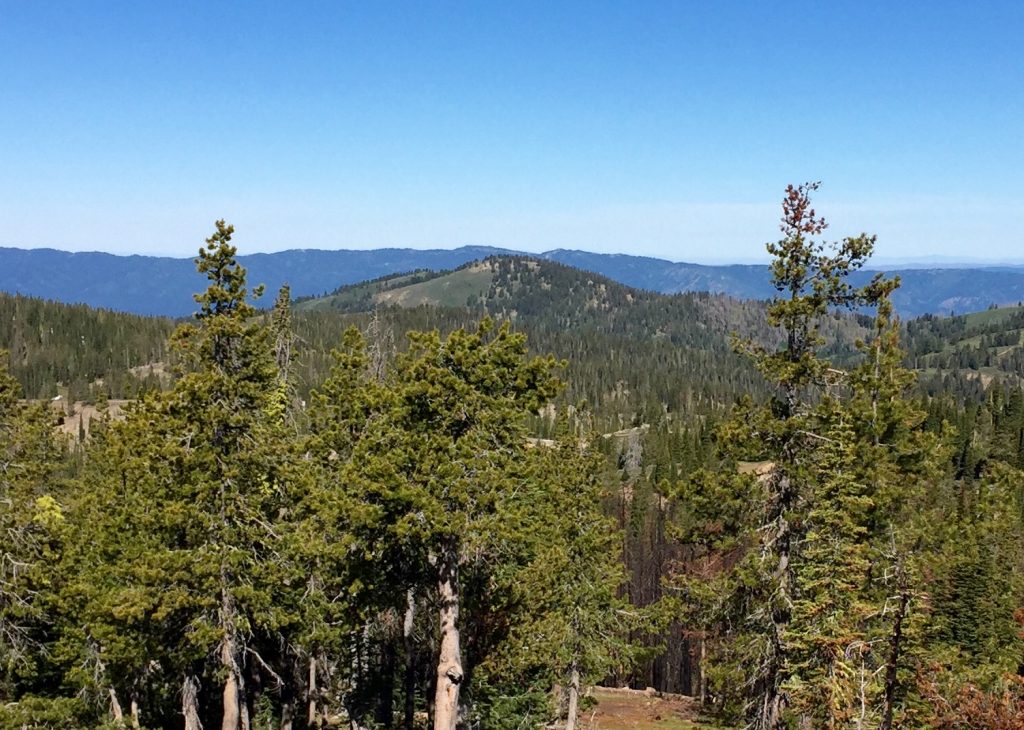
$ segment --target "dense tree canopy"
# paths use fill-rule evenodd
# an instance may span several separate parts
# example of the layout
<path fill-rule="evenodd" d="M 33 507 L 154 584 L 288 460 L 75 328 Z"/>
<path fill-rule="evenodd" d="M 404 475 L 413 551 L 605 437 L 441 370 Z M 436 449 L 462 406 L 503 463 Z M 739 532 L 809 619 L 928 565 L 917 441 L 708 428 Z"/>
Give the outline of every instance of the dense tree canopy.
<path fill-rule="evenodd" d="M 178 324 L 2 296 L 0 383 L 0 727 L 303 728 L 578 728 L 589 685 L 602 682 L 693 694 L 718 721 L 751 727 L 1019 728 L 1024 696 L 1024 393 L 1019 366 L 1021 317 L 1012 311 L 900 323 L 891 310 L 892 280 L 851 287 L 849 277 L 866 263 L 875 240 L 866 234 L 828 244 L 807 185 L 786 190 L 780 241 L 769 245 L 777 299 L 765 305 L 706 295 L 668 297 L 629 290 L 558 265 L 498 257 L 470 271 L 490 283 L 459 306 L 386 307 L 372 297 L 392 283 L 340 291 L 327 309 L 294 312 L 285 287 L 271 310 L 261 310 L 222 220 L 195 260 L 206 285 L 193 320 Z M 95 404 L 91 427 L 57 429 L 82 401 Z M 404 283 L 432 287 L 433 277 L 417 273 Z"/>

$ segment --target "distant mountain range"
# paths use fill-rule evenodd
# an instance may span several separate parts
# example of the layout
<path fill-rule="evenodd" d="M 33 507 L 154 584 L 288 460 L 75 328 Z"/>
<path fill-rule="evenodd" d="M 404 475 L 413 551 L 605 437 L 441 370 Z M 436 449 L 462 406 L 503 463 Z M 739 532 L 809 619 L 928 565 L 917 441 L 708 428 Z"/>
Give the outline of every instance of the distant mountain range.
<path fill-rule="evenodd" d="M 290 284 L 294 296 L 303 297 L 330 293 L 341 286 L 414 270 L 444 271 L 493 255 L 524 255 L 554 261 L 599 274 L 632 287 L 664 293 L 711 291 L 745 299 L 765 299 L 774 295 L 766 265 L 709 266 L 620 254 L 601 254 L 569 250 L 555 250 L 539 254 L 476 246 L 452 249 L 298 250 L 240 256 L 253 284 L 263 283 L 271 294 L 284 283 Z M 0 291 L 11 292 L 141 314 L 184 316 L 196 309 L 191 294 L 204 288 L 191 259 L 144 256 L 120 256 L 103 253 L 72 253 L 49 249 L 0 248 Z M 893 299 L 901 315 L 964 313 L 1024 301 L 1024 268 L 994 267 L 969 268 L 912 268 L 893 270 L 904 284 Z M 856 281 L 867 281 L 875 272 L 857 273 Z"/>

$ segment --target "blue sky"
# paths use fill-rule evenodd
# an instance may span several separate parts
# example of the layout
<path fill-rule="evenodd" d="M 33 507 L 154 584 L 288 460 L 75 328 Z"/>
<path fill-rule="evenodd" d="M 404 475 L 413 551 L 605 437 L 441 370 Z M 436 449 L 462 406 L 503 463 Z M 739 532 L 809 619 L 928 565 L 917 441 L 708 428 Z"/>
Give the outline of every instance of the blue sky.
<path fill-rule="evenodd" d="M 710 262 L 758 260 L 777 231 L 778 203 L 786 183 L 823 179 L 817 202 L 837 237 L 866 230 L 878 234 L 880 258 L 1024 259 L 1024 2 L 613 3 L 71 2 L 0 0 L 0 245 L 191 256 L 219 216 L 235 223 L 243 252 L 295 248 L 450 247 L 476 243 L 535 251 L 563 247 Z"/>

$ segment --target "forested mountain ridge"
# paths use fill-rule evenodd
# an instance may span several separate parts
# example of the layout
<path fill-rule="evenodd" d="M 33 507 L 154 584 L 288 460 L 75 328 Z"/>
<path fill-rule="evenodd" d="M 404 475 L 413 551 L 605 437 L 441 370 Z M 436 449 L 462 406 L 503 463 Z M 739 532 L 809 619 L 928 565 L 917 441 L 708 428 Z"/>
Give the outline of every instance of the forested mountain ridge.
<path fill-rule="evenodd" d="M 294 314 L 296 386 L 304 395 L 325 378 L 330 366 L 330 352 L 350 324 L 366 327 L 372 322 L 395 350 L 405 349 L 405 330 L 439 328 L 443 333 L 472 324 L 485 314 L 513 321 L 516 329 L 527 333 L 531 350 L 568 360 L 568 388 L 559 402 L 588 401 L 601 428 L 611 431 L 636 423 L 660 420 L 664 411 L 692 420 L 724 411 L 740 392 L 760 393 L 755 373 L 732 349 L 732 333 L 777 345 L 777 335 L 766 323 L 764 305 L 706 293 L 667 295 L 632 289 L 608 279 L 554 262 L 523 257 L 495 256 L 444 273 L 420 272 L 342 287 L 331 296 L 297 301 Z M 52 398 L 61 382 L 72 401 L 88 401 L 101 391 L 109 398 L 125 398 L 159 385 L 144 366 L 167 359 L 164 342 L 173 324 L 169 320 L 140 317 L 3 295 L 0 299 L 11 310 L 9 339 L 14 372 L 31 397 Z M 829 316 L 821 323 L 833 354 L 850 354 L 853 341 L 864 334 L 863 322 L 848 316 Z M 59 327 L 39 325 L 43 313 Z"/>
<path fill-rule="evenodd" d="M 693 293 L 668 296 L 632 289 L 602 277 L 552 262 L 522 257 L 496 256 L 439 274 L 421 272 L 345 287 L 330 296 L 297 302 L 294 325 L 308 348 L 304 362 L 313 366 L 304 376 L 315 381 L 320 352 L 347 322 L 369 323 L 371 315 L 391 332 L 438 327 L 442 332 L 470 324 L 485 315 L 512 321 L 516 330 L 526 333 L 531 350 L 568 360 L 567 389 L 560 399 L 561 403 L 588 402 L 602 429 L 611 431 L 670 413 L 693 419 L 726 409 L 739 391 L 756 390 L 756 375 L 732 349 L 730 332 L 770 339 L 774 333 L 766 326 L 763 304 L 743 302 L 720 295 Z M 830 323 L 837 330 L 857 324 L 837 318 Z"/>
<path fill-rule="evenodd" d="M 551 261 L 521 256 L 493 256 L 442 272 L 424 271 L 386 276 L 374 281 L 337 287 L 333 294 L 297 300 L 294 314 L 301 356 L 297 365 L 308 388 L 321 380 L 328 366 L 326 354 L 350 322 L 365 326 L 374 310 L 399 349 L 405 346 L 400 332 L 437 326 L 444 332 L 469 323 L 484 314 L 510 318 L 529 336 L 532 349 L 567 358 L 574 371 L 570 392 L 604 412 L 614 395 L 624 421 L 661 403 L 673 410 L 692 410 L 695 400 L 707 403 L 709 387 L 719 408 L 730 402 L 736 393 L 758 389 L 749 368 L 732 351 L 731 332 L 770 344 L 778 335 L 766 324 L 764 304 L 710 294 L 663 295 L 624 286 L 608 278 Z M 60 382 L 73 400 L 92 400 L 95 382 L 102 379 L 107 397 L 122 398 L 159 385 L 146 368 L 167 358 L 165 342 L 174 322 L 0 293 L 0 347 L 9 350 L 11 368 L 29 398 L 53 398 Z M 979 403 L 993 378 L 1016 382 L 1024 371 L 1024 313 L 1016 306 L 951 317 L 927 316 L 904 321 L 907 364 L 920 373 L 920 389 L 930 393 L 954 393 Z M 844 316 L 825 319 L 823 331 L 832 357 L 847 358 L 854 341 L 866 333 L 864 317 Z M 681 358 L 692 360 L 692 366 L 682 366 Z"/>
<path fill-rule="evenodd" d="M 715 373 L 714 378 L 702 378 L 703 388 L 713 387 L 719 406 L 731 402 L 732 394 L 756 387 L 748 367 L 733 353 L 729 335 L 734 332 L 769 344 L 777 334 L 766 325 L 764 304 L 708 294 L 663 295 L 627 287 L 605 277 L 553 262 L 518 256 L 492 256 L 449 271 L 396 274 L 373 281 L 339 287 L 330 295 L 297 300 L 294 317 L 302 354 L 298 366 L 309 385 L 319 381 L 328 366 L 326 354 L 350 322 L 366 325 L 375 309 L 399 348 L 405 347 L 400 332 L 437 326 L 446 332 L 485 314 L 514 318 L 516 326 L 529 334 L 532 349 L 567 358 L 577 372 L 571 383 L 571 392 L 598 407 L 616 393 L 623 413 L 643 411 L 640 401 L 669 404 L 703 400 L 694 389 L 698 373 Z M 170 321 L 0 293 L 0 346 L 9 350 L 12 370 L 29 397 L 48 398 L 57 394 L 57 382 L 67 387 L 73 400 L 90 400 L 94 381 L 104 379 L 107 397 L 122 398 L 159 385 L 148 373 L 147 366 L 165 360 L 165 341 L 174 324 Z M 921 388 L 927 392 L 955 392 L 977 402 L 993 378 L 1016 380 L 1024 370 L 1024 352 L 1020 346 L 1024 317 L 1019 308 L 1010 307 L 951 317 L 923 317 L 905 321 L 907 364 L 920 372 Z M 822 324 L 832 357 L 849 356 L 852 342 L 866 333 L 864 317 L 830 317 Z M 694 362 L 692 370 L 680 366 L 680 346 Z M 689 391 L 691 395 L 677 402 L 676 395 Z"/>
<path fill-rule="evenodd" d="M 192 312 L 192 259 L 149 256 L 120 256 L 93 252 L 73 253 L 49 249 L 0 248 L 0 291 L 144 314 L 183 316 Z M 527 255 L 517 251 L 479 246 L 469 246 L 453 249 L 416 250 L 408 249 L 338 250 L 296 249 L 274 253 L 240 256 L 254 282 L 262 282 L 273 291 L 288 283 L 295 297 L 317 296 L 343 285 L 416 270 L 444 271 L 494 254 Z M 709 291 L 746 299 L 768 299 L 774 294 L 766 265 L 699 265 L 624 254 L 600 254 L 559 249 L 535 255 L 608 277 L 635 288 L 666 293 Z M 961 313 L 985 309 L 992 304 L 1007 305 L 1024 300 L 1024 269 L 1010 267 L 980 267 L 974 268 L 890 269 L 901 277 L 904 285 L 894 295 L 895 310 L 903 316 Z M 851 279 L 860 286 L 870 278 L 871 272 L 857 272 Z"/>
<path fill-rule="evenodd" d="M 708 349 L 729 348 L 732 333 L 770 344 L 777 340 L 777 334 L 767 325 L 764 302 L 737 299 L 727 295 L 703 292 L 691 292 L 668 295 L 624 285 L 610 278 L 553 261 L 526 256 L 495 255 L 446 272 L 418 271 L 340 287 L 330 295 L 301 300 L 295 305 L 298 312 L 369 312 L 379 307 L 413 308 L 423 306 L 467 309 L 476 313 L 530 322 L 530 328 L 555 331 L 592 329 L 607 333 L 624 333 L 639 339 L 667 338 L 677 344 Z M 852 316 L 827 316 L 820 325 L 829 340 L 841 346 L 863 334 L 863 323 Z"/>

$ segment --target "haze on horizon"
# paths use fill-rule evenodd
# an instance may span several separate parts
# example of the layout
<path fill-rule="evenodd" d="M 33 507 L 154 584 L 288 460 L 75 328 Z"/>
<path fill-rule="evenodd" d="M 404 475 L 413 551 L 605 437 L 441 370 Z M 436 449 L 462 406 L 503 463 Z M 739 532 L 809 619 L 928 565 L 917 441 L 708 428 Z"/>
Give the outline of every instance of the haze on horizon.
<path fill-rule="evenodd" d="M 864 230 L 879 234 L 879 259 L 1024 260 L 1024 54 L 1020 53 L 1024 6 L 1014 2 L 934 3 L 925 8 L 884 3 L 605 4 L 327 3 L 295 4 L 0 2 L 0 245 L 190 256 L 221 216 L 235 224 L 243 253 L 302 248 L 448 247 L 483 245 L 530 251 L 569 248 L 711 263 L 763 260 L 762 242 L 775 238 L 779 198 L 786 183 L 824 179 L 816 201 L 838 237 Z"/>

